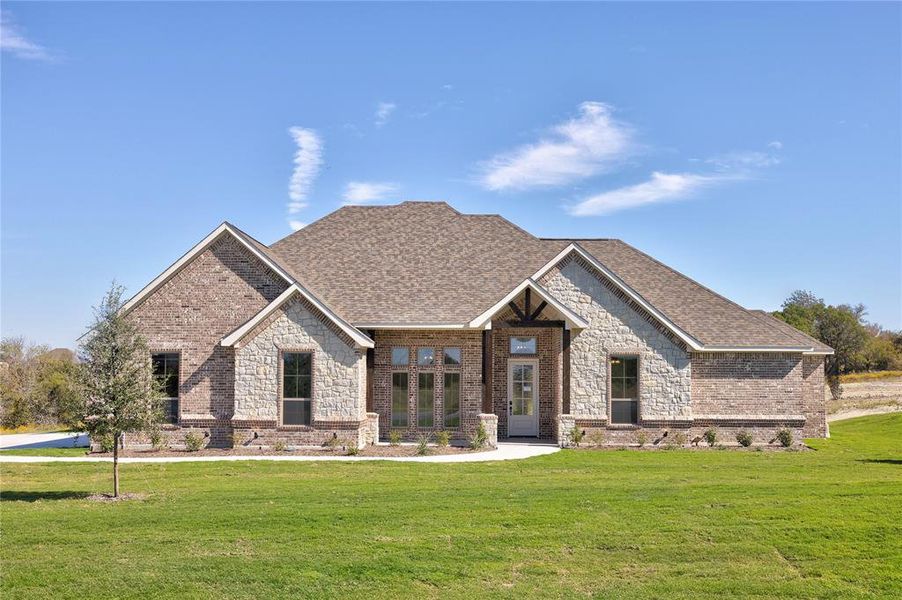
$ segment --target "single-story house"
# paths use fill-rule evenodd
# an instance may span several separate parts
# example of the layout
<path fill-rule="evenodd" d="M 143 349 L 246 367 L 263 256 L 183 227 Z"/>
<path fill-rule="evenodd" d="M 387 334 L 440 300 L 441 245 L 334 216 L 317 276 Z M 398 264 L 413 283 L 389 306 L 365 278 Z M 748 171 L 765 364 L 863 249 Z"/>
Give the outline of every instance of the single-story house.
<path fill-rule="evenodd" d="M 741 428 L 753 433 L 758 444 L 770 441 L 778 428 L 791 428 L 797 437 L 825 437 L 824 360 L 832 349 L 761 311 L 747 310 L 617 239 L 540 239 L 499 216 L 462 214 L 444 202 L 407 202 L 390 206 L 346 206 L 267 247 L 230 223 L 223 223 L 126 303 L 122 310 L 147 339 L 155 372 L 167 385 L 166 435 L 177 445 L 188 431 L 202 432 L 212 445 L 257 444 L 318 445 L 332 439 L 361 445 L 397 432 L 407 441 L 441 429 L 464 441 L 483 424 L 490 438 L 532 437 L 566 444 L 574 427 L 587 432 L 603 429 L 605 441 L 621 445 L 683 432 L 689 440 L 713 425 L 727 441 Z"/>

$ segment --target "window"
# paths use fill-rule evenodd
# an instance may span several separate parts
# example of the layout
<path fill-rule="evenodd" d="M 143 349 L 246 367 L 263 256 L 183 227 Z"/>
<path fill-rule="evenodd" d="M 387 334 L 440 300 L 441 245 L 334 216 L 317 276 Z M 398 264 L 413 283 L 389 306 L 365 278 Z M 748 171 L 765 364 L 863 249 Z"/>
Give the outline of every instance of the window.
<path fill-rule="evenodd" d="M 611 385 L 611 424 L 638 424 L 638 357 L 621 357 L 613 356 L 610 361 Z"/>
<path fill-rule="evenodd" d="M 420 366 L 433 366 L 435 363 L 435 353 L 433 348 L 419 348 L 417 352 L 417 364 Z"/>
<path fill-rule="evenodd" d="M 446 372 L 444 375 L 444 426 L 448 428 L 455 428 L 460 426 L 460 372 Z"/>
<path fill-rule="evenodd" d="M 461 366 L 461 348 L 444 348 L 443 353 L 443 362 L 445 366 Z"/>
<path fill-rule="evenodd" d="M 409 363 L 409 349 L 405 347 L 396 347 L 392 349 L 392 366 L 407 366 Z"/>
<path fill-rule="evenodd" d="M 283 425 L 310 425 L 311 419 L 312 354 L 305 352 L 284 352 L 283 356 L 282 421 Z"/>
<path fill-rule="evenodd" d="M 510 354 L 536 354 L 536 337 L 510 337 Z"/>
<path fill-rule="evenodd" d="M 178 422 L 179 410 L 179 353 L 153 353 L 152 358 L 152 368 L 154 377 L 158 381 L 163 393 L 164 403 L 163 409 L 165 422 L 174 424 Z"/>
<path fill-rule="evenodd" d="M 392 374 L 392 404 L 391 423 L 392 427 L 407 427 L 408 423 L 408 372 L 396 372 Z"/>
<path fill-rule="evenodd" d="M 433 427 L 434 395 L 434 372 L 419 372 L 418 377 L 417 426 L 423 428 Z"/>

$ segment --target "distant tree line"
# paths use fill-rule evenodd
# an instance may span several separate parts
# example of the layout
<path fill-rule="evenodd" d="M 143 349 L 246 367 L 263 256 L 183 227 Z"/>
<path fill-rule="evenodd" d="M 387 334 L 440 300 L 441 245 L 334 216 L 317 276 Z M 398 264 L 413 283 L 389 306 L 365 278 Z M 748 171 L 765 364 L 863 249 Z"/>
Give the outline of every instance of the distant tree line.
<path fill-rule="evenodd" d="M 0 425 L 5 428 L 14 428 L 26 425 L 63 425 L 78 428 L 81 409 L 78 375 L 79 368 L 72 351 L 65 349 L 52 350 L 46 346 L 33 344 L 21 337 L 1 339 L 0 344 Z"/>
<path fill-rule="evenodd" d="M 829 305 L 810 291 L 796 290 L 782 303 L 782 309 L 771 314 L 833 348 L 836 354 L 827 357 L 825 365 L 826 374 L 831 381 L 831 388 L 838 387 L 838 376 L 846 373 L 868 371 L 902 370 L 902 331 L 885 330 L 878 324 L 867 322 L 864 317 L 868 314 L 864 305 Z"/>

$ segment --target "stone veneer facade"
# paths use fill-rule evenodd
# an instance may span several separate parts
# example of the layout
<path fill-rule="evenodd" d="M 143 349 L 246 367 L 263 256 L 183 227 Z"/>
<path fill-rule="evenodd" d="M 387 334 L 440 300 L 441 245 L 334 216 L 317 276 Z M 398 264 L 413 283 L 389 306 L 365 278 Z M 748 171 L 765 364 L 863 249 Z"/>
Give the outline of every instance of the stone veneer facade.
<path fill-rule="evenodd" d="M 542 283 L 548 291 L 589 323 L 588 328 L 573 335 L 571 339 L 570 364 L 571 381 L 570 392 L 570 414 L 579 420 L 607 423 L 610 396 L 609 361 L 612 356 L 637 356 L 639 360 L 639 413 L 641 421 L 681 421 L 691 417 L 691 359 L 684 345 L 632 305 L 599 274 L 593 272 L 592 267 L 580 260 L 567 260 L 543 279 Z"/>
<path fill-rule="evenodd" d="M 345 441 L 359 435 L 358 445 L 364 443 L 366 435 L 366 354 L 355 347 L 352 340 L 328 321 L 318 310 L 298 294 L 242 339 L 235 349 L 235 402 L 232 423 L 239 435 L 255 433 L 265 446 L 278 438 L 294 444 L 322 444 L 332 437 L 340 437 Z M 282 425 L 282 352 L 308 352 L 312 353 L 311 426 Z"/>

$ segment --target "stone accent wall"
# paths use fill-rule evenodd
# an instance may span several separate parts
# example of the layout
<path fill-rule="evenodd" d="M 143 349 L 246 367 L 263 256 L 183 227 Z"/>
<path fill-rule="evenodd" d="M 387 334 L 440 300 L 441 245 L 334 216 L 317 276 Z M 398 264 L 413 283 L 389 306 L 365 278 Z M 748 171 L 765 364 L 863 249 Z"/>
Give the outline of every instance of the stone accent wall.
<path fill-rule="evenodd" d="M 610 356 L 619 354 L 639 356 L 639 420 L 681 420 L 691 418 L 693 407 L 690 399 L 692 366 L 689 355 L 684 346 L 639 308 L 632 304 L 599 273 L 582 261 L 568 260 L 543 278 L 542 285 L 564 304 L 589 322 L 589 328 L 571 336 L 570 393 L 570 413 L 577 419 L 607 420 L 609 393 L 608 365 Z"/>
<path fill-rule="evenodd" d="M 167 351 L 180 353 L 180 420 L 183 430 L 192 429 L 211 435 L 211 444 L 215 446 L 229 445 L 231 431 L 229 426 L 234 404 L 234 358 L 232 349 L 220 346 L 220 340 L 257 313 L 286 289 L 288 284 L 229 234 L 224 234 L 128 313 L 127 318 L 135 323 L 153 351 Z M 169 431 L 168 435 L 178 444 L 185 431 Z"/>
<path fill-rule="evenodd" d="M 562 392 L 561 380 L 562 374 L 562 331 L 560 327 L 535 327 L 521 328 L 501 327 L 505 314 L 493 324 L 492 337 L 492 399 L 494 412 L 498 415 L 498 434 L 503 437 L 509 436 L 508 424 L 509 400 L 508 389 L 509 359 L 537 359 L 539 363 L 538 371 L 539 383 L 538 388 L 539 438 L 556 439 L 558 416 L 561 412 Z M 537 351 L 534 355 L 519 354 L 511 356 L 510 351 L 510 337 L 535 336 Z"/>
<path fill-rule="evenodd" d="M 275 315 L 247 336 L 235 350 L 235 399 L 234 420 L 281 422 L 282 352 L 302 351 L 312 353 L 312 425 L 315 429 L 320 422 L 360 422 L 366 420 L 365 393 L 365 354 L 350 343 L 347 337 L 337 333 L 324 320 L 319 311 L 298 294 L 278 310 Z"/>
<path fill-rule="evenodd" d="M 448 428 L 453 440 L 464 440 L 469 438 L 475 430 L 482 403 L 482 339 L 480 331 L 452 330 L 375 330 L 373 404 L 379 416 L 379 435 L 385 441 L 393 429 L 391 425 L 392 395 L 392 373 L 399 369 L 408 371 L 408 427 L 400 431 L 405 440 L 415 440 L 419 434 L 443 429 L 444 401 L 444 374 L 445 368 L 442 364 L 442 349 L 446 347 L 461 348 L 461 366 L 455 369 L 461 373 L 460 384 L 460 428 Z M 416 365 L 417 351 L 421 347 L 435 349 L 436 365 L 427 369 L 435 373 L 434 404 L 434 427 L 424 430 L 417 428 L 417 380 L 421 368 Z M 391 352 L 393 347 L 407 347 L 410 352 L 410 362 L 406 368 L 393 367 L 391 363 Z"/>

